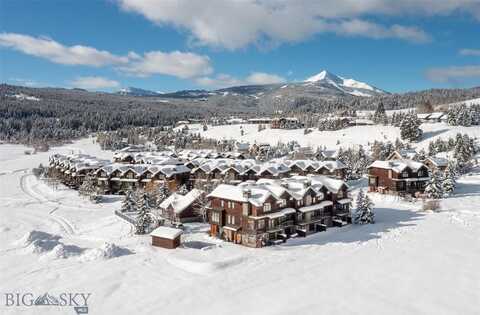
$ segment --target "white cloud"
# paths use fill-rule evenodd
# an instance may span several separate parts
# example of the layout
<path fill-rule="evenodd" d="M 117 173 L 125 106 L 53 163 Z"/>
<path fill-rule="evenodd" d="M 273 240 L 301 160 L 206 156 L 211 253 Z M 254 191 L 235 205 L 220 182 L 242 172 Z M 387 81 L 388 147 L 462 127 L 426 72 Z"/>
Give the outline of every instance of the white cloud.
<path fill-rule="evenodd" d="M 34 56 L 44 58 L 52 62 L 67 65 L 74 65 L 101 66 L 113 64 L 120 64 L 128 62 L 128 58 L 123 56 L 117 56 L 107 51 L 100 50 L 90 47 L 81 45 L 67 46 L 61 44 L 49 38 L 39 37 L 38 38 L 26 35 L 13 33 L 5 33 L 0 33 L 0 46 L 6 47 Z"/>
<path fill-rule="evenodd" d="M 120 68 L 121 70 L 136 76 L 148 76 L 156 74 L 161 74 L 172 75 L 183 79 L 207 75 L 212 73 L 213 70 L 210 64 L 210 60 L 208 56 L 194 54 L 177 51 L 166 53 L 157 51 L 146 52 L 143 56 L 136 55 L 133 61 L 126 66 Z"/>
<path fill-rule="evenodd" d="M 456 66 L 441 68 L 433 68 L 426 71 L 426 77 L 432 81 L 437 82 L 454 82 L 462 79 L 471 78 L 480 78 L 480 66 L 474 65 L 470 65 L 466 66 Z"/>
<path fill-rule="evenodd" d="M 234 86 L 249 85 L 258 85 L 283 83 L 287 80 L 280 76 L 274 74 L 270 74 L 261 72 L 253 72 L 244 79 L 240 79 L 227 74 L 219 74 L 213 77 L 202 77 L 195 80 L 196 83 L 205 87 L 222 88 Z"/>
<path fill-rule="evenodd" d="M 255 72 L 251 74 L 244 80 L 250 84 L 258 85 L 267 84 L 275 84 L 282 83 L 286 81 L 286 79 L 280 76 L 274 74 L 270 74 L 261 72 Z"/>
<path fill-rule="evenodd" d="M 95 76 L 86 76 L 84 77 L 79 77 L 72 81 L 70 85 L 76 88 L 80 88 L 89 90 L 93 90 L 109 88 L 118 88 L 121 84 L 117 81 L 108 79 L 103 77 Z"/>
<path fill-rule="evenodd" d="M 208 75 L 213 72 L 209 57 L 188 52 L 183 52 L 175 51 L 171 52 L 151 51 L 144 54 L 143 56 L 135 52 L 130 52 L 125 56 L 118 56 L 106 51 L 82 45 L 67 46 L 48 38 L 38 37 L 38 38 L 27 35 L 12 33 L 0 33 L 0 45 L 12 49 L 34 56 L 46 59 L 55 63 L 67 65 L 79 65 L 99 67 L 102 66 L 112 66 L 132 75 L 145 77 L 157 74 L 169 75 L 181 78 L 189 78 Z"/>
<path fill-rule="evenodd" d="M 385 0 L 324 0 L 320 1 L 302 0 L 281 0 L 277 1 L 267 0 L 206 0 L 202 1 L 180 0 L 159 1 L 149 0 L 116 0 L 124 11 L 139 13 L 149 20 L 159 25 L 171 25 L 189 32 L 194 42 L 205 45 L 237 49 L 252 44 L 291 42 L 302 41 L 318 33 L 332 32 L 341 35 L 369 37 L 377 39 L 392 38 L 415 42 L 426 42 L 431 38 L 422 30 L 415 26 L 395 25 L 383 25 L 364 20 L 367 16 L 370 19 L 376 16 L 428 16 L 453 14 L 460 11 L 471 14 L 480 19 L 480 0 L 405 0 L 401 1 Z M 361 29 L 354 29 L 357 25 Z"/>
<path fill-rule="evenodd" d="M 480 49 L 463 49 L 459 51 L 460 54 L 464 56 L 480 56 Z"/>
<path fill-rule="evenodd" d="M 347 20 L 330 26 L 331 30 L 339 34 L 358 36 L 366 36 L 377 39 L 386 38 L 395 38 L 407 40 L 414 42 L 427 42 L 431 40 L 430 36 L 422 30 L 415 27 L 407 27 L 399 25 L 393 25 L 388 28 L 375 23 L 357 19 Z"/>

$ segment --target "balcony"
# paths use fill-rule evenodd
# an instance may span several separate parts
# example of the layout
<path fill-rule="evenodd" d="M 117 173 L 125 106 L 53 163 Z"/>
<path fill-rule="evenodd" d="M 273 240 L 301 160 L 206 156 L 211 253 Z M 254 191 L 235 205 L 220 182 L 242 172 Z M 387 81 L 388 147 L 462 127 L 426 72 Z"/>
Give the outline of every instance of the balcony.
<path fill-rule="evenodd" d="M 319 215 L 317 216 L 313 216 L 309 218 L 304 218 L 300 220 L 297 220 L 297 224 L 306 224 L 315 223 L 322 220 L 323 219 L 327 217 L 326 215 Z"/>

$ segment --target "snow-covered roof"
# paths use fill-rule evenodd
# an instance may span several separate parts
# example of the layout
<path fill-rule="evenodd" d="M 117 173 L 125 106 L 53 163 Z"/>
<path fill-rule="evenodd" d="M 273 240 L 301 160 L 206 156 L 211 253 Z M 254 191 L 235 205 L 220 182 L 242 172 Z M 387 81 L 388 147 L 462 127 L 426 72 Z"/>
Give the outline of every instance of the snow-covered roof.
<path fill-rule="evenodd" d="M 402 159 L 400 160 L 394 160 L 384 161 L 378 160 L 372 163 L 368 168 L 375 168 L 390 169 L 398 173 L 398 172 L 402 172 L 404 169 L 409 168 L 413 171 L 418 171 L 421 167 L 425 167 L 426 166 L 422 163 L 411 160 L 406 159 Z"/>
<path fill-rule="evenodd" d="M 428 157 L 427 160 L 428 160 L 434 165 L 437 167 L 446 167 L 448 164 L 448 159 L 441 157 Z"/>
<path fill-rule="evenodd" d="M 308 212 L 325 208 L 325 207 L 333 205 L 333 202 L 328 200 L 326 200 L 316 204 L 315 204 L 308 206 L 302 207 L 298 209 L 301 212 Z"/>
<path fill-rule="evenodd" d="M 174 228 L 171 227 L 161 226 L 153 230 L 150 234 L 151 236 L 174 240 L 176 238 L 182 234 L 184 232 L 180 229 Z"/>
<path fill-rule="evenodd" d="M 269 190 L 263 187 L 253 186 L 235 186 L 233 185 L 221 184 L 214 189 L 208 196 L 209 197 L 219 198 L 224 199 L 235 201 L 244 202 L 248 202 L 256 206 L 261 206 L 272 194 Z"/>
<path fill-rule="evenodd" d="M 194 189 L 190 191 L 185 195 L 182 195 L 177 193 L 173 193 L 160 204 L 160 209 L 166 209 L 171 206 L 173 210 L 176 214 L 180 214 L 197 200 L 204 192 L 204 191 L 198 189 Z"/>

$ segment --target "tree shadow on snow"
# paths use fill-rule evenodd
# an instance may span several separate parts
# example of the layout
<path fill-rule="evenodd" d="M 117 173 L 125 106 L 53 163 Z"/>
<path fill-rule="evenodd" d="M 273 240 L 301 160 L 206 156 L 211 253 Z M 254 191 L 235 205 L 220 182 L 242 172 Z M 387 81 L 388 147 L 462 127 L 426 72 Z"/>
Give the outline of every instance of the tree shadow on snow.
<path fill-rule="evenodd" d="M 319 232 L 303 237 L 288 240 L 282 246 L 318 245 L 322 245 L 334 243 L 350 243 L 365 242 L 371 240 L 382 238 L 383 233 L 388 233 L 400 228 L 412 226 L 416 226 L 415 221 L 422 219 L 425 214 L 408 210 L 402 210 L 387 208 L 375 208 L 375 212 L 376 220 L 375 224 L 367 224 L 363 225 L 355 224 L 349 225 L 342 227 L 329 227 L 326 232 Z"/>

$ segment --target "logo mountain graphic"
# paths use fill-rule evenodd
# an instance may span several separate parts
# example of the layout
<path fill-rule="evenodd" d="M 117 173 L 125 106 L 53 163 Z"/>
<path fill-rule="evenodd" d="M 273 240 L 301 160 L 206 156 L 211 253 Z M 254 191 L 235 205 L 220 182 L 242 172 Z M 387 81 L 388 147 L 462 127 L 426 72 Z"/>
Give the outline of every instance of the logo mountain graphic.
<path fill-rule="evenodd" d="M 52 306 L 59 305 L 59 302 L 57 298 L 53 296 L 48 294 L 48 292 L 38 297 L 37 297 L 34 303 L 36 305 L 45 305 L 47 306 L 54 305 Z"/>

